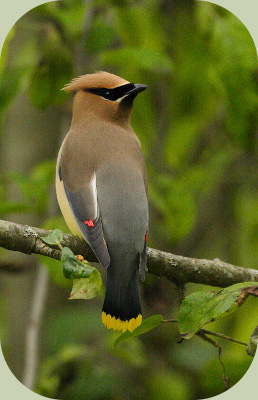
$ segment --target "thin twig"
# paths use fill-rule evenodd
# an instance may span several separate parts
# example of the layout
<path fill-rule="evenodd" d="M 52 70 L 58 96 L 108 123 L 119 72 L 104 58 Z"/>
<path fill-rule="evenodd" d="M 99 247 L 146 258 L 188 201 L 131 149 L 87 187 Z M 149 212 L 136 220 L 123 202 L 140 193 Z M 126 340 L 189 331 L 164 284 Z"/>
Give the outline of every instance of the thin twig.
<path fill-rule="evenodd" d="M 199 335 L 202 334 L 206 335 L 210 335 L 228 340 L 229 341 L 236 342 L 234 343 L 240 344 L 244 346 L 248 346 L 248 343 L 243 342 L 232 338 L 224 334 L 219 333 L 211 331 L 205 329 L 201 329 L 195 334 Z M 178 323 L 178 319 L 170 319 L 168 320 L 162 320 L 163 323 Z"/>
<path fill-rule="evenodd" d="M 219 359 L 222 366 L 223 372 L 223 378 L 225 385 L 226 390 L 230 389 L 231 387 L 230 380 L 226 375 L 226 371 L 224 363 L 222 360 L 221 356 L 222 354 L 222 347 L 217 344 L 217 345 L 219 352 Z"/>
<path fill-rule="evenodd" d="M 218 354 L 220 363 L 222 367 L 223 372 L 222 376 L 225 384 L 225 388 L 226 390 L 230 389 L 231 385 L 230 384 L 230 380 L 226 375 L 226 371 L 225 366 L 223 362 L 221 357 L 222 351 L 222 347 L 212 339 L 206 336 L 206 335 L 203 330 L 201 330 L 195 334 L 200 337 L 203 340 L 209 343 L 215 347 L 218 348 Z"/>
<path fill-rule="evenodd" d="M 211 331 L 205 329 L 201 329 L 200 331 L 205 334 L 208 335 L 210 335 L 221 338 L 234 342 L 238 344 L 240 344 L 244 346 L 247 346 L 248 344 L 244 342 L 240 341 L 239 341 L 228 336 L 223 334 Z"/>

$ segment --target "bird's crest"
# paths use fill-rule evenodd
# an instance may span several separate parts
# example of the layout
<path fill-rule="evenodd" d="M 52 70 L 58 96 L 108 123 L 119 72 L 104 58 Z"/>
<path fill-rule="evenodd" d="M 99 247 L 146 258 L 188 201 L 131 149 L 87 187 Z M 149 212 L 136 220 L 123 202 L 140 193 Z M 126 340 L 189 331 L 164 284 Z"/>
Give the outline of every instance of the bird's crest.
<path fill-rule="evenodd" d="M 92 74 L 88 74 L 80 76 L 74 79 L 62 89 L 67 92 L 71 92 L 76 91 L 93 88 L 107 88 L 111 89 L 129 82 L 113 74 L 107 72 L 101 71 L 97 72 Z"/>

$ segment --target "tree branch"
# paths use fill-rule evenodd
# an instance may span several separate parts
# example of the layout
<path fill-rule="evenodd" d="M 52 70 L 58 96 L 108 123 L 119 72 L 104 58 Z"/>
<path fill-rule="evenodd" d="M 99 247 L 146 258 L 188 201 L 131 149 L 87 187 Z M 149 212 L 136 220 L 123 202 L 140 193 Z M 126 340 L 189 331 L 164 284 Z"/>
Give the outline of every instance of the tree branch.
<path fill-rule="evenodd" d="M 200 332 L 206 335 L 210 335 L 225 339 L 244 346 L 248 346 L 248 344 L 244 342 L 234 339 L 226 335 L 219 333 L 211 331 L 204 329 L 200 329 L 199 333 Z"/>
<path fill-rule="evenodd" d="M 258 270 L 244 268 L 235 266 L 221 261 L 217 259 L 213 260 L 198 259 L 185 257 L 171 254 L 155 249 L 147 248 L 147 262 L 148 272 L 157 276 L 166 278 L 178 286 L 191 282 L 220 287 L 226 287 L 240 282 L 251 281 L 258 281 Z M 17 251 L 27 254 L 39 254 L 60 260 L 61 258 L 61 252 L 57 247 L 46 245 L 40 238 L 48 235 L 50 231 L 43 229 L 0 220 L 0 247 L 10 250 Z M 90 262 L 96 262 L 97 260 L 89 245 L 84 241 L 70 234 L 64 234 L 62 245 L 70 248 L 76 255 L 81 254 L 84 258 Z"/>

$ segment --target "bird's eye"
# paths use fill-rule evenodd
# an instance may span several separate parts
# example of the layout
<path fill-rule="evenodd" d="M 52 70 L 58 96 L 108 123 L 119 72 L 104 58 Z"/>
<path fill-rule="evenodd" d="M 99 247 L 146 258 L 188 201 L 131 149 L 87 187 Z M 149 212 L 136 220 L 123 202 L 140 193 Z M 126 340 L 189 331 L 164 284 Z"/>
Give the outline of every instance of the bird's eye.
<path fill-rule="evenodd" d="M 113 90 L 115 89 L 99 88 L 92 88 L 88 89 L 85 89 L 85 91 L 89 92 L 102 97 L 106 100 L 111 100 L 111 101 L 115 100 L 112 98 L 114 97 Z"/>

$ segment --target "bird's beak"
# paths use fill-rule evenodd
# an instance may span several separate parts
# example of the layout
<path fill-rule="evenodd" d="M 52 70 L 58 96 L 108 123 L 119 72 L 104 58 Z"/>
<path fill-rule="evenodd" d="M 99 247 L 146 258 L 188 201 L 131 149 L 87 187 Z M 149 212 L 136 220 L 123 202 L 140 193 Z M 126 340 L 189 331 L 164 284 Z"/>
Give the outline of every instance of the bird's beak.
<path fill-rule="evenodd" d="M 126 96 L 129 96 L 133 94 L 136 96 L 139 93 L 143 91 L 147 88 L 147 85 L 143 84 L 134 84 L 134 86 L 131 90 L 126 93 Z"/>
<path fill-rule="evenodd" d="M 126 92 L 120 100 L 119 98 L 119 102 L 121 105 L 132 104 L 133 101 L 138 94 L 139 93 L 143 91 L 147 88 L 147 85 L 143 84 L 134 84 L 134 85 L 127 93 Z"/>

